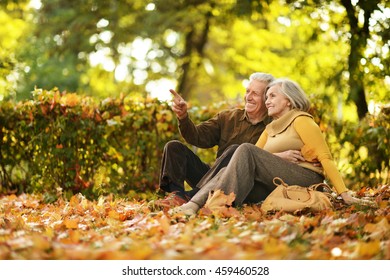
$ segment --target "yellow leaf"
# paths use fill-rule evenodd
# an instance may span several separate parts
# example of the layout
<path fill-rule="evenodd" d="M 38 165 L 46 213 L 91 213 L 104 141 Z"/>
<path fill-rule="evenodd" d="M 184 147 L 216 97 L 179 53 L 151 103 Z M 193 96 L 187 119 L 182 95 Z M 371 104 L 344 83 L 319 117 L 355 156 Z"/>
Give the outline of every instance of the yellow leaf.
<path fill-rule="evenodd" d="M 288 246 L 283 242 L 277 239 L 270 237 L 268 240 L 263 243 L 264 244 L 263 247 L 264 252 L 270 255 L 278 256 L 277 257 L 278 259 L 284 256 L 289 250 Z"/>
<path fill-rule="evenodd" d="M 378 240 L 373 240 L 375 241 L 367 242 L 359 242 L 356 247 L 355 252 L 356 257 L 359 258 L 370 258 L 380 253 L 380 241 Z"/>
<path fill-rule="evenodd" d="M 120 219 L 120 216 L 118 212 L 114 210 L 110 210 L 108 214 L 108 218 L 109 217 L 113 219 L 118 220 Z"/>
<path fill-rule="evenodd" d="M 64 224 L 67 229 L 76 229 L 78 228 L 78 224 L 79 220 L 77 219 L 69 219 L 67 218 L 64 220 Z"/>
<path fill-rule="evenodd" d="M 377 239 L 379 240 L 383 238 L 388 237 L 390 236 L 390 226 L 387 220 L 387 218 L 383 217 L 379 222 L 375 224 L 371 223 L 366 224 L 364 228 L 364 232 L 370 233 L 369 238 L 372 239 Z"/>
<path fill-rule="evenodd" d="M 51 248 L 51 243 L 47 238 L 43 236 L 38 234 L 34 234 L 31 238 L 32 241 L 35 248 L 36 249 L 43 250 L 47 250 Z"/>
<path fill-rule="evenodd" d="M 72 207 L 74 207 L 78 205 L 79 203 L 79 199 L 78 195 L 73 195 L 70 199 L 69 205 Z"/>
<path fill-rule="evenodd" d="M 53 228 L 49 227 L 46 227 L 45 230 L 44 235 L 48 237 L 49 238 L 53 238 L 55 234 Z"/>

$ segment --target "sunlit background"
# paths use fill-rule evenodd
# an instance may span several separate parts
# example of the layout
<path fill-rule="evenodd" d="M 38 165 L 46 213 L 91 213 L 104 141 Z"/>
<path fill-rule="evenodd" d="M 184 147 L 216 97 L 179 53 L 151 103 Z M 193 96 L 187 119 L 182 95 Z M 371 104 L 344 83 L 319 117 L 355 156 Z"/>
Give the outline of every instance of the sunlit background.
<path fill-rule="evenodd" d="M 174 88 L 194 104 L 204 104 L 228 99 L 242 101 L 245 85 L 250 74 L 257 71 L 273 73 L 275 77 L 289 77 L 299 82 L 308 94 L 316 96 L 328 104 L 338 119 L 356 120 L 357 84 L 356 89 L 351 89 L 350 77 L 359 76 L 356 81 L 361 81 L 369 113 L 379 112 L 381 107 L 389 103 L 390 78 L 389 71 L 389 28 L 390 9 L 388 1 L 375 0 L 376 5 L 369 18 L 369 35 L 356 67 L 359 72 L 351 74 L 349 68 L 352 64 L 348 61 L 351 37 L 345 9 L 338 0 L 321 2 L 319 6 L 311 5 L 303 1 L 272 0 L 269 5 L 248 1 L 253 6 L 246 6 L 241 2 L 217 3 L 215 7 L 206 2 L 199 1 L 200 5 L 184 4 L 175 10 L 175 1 L 166 1 L 167 5 L 158 7 L 159 2 L 134 1 L 128 5 L 119 1 L 107 2 L 93 1 L 98 10 L 90 12 L 80 10 L 80 14 L 68 16 L 75 11 L 73 2 L 56 0 L 45 5 L 39 0 L 31 0 L 27 6 L 41 15 L 40 24 L 33 37 L 25 39 L 23 47 L 16 45 L 29 32 L 28 25 L 39 21 L 26 11 L 24 20 L 16 18 L 3 29 L 10 38 L 2 43 L 4 57 L 7 51 L 26 49 L 24 54 L 9 54 L 11 69 L 0 78 L 0 100 L 7 98 L 25 99 L 34 87 L 58 87 L 63 90 L 96 95 L 101 97 L 137 93 L 165 101 L 172 99 L 168 89 Z M 367 20 L 358 0 L 353 0 L 350 7 L 355 11 L 360 29 Z M 202 30 L 209 23 L 205 45 L 200 45 Z M 68 46 L 75 49 L 76 55 L 67 57 Z M 51 51 L 42 47 L 42 41 L 56 48 Z M 46 15 L 57 21 L 50 26 L 45 20 Z M 119 7 L 129 8 L 129 15 L 122 13 Z M 7 8 L 17 14 L 15 6 L 9 4 Z M 56 4 L 59 10 L 64 16 L 56 15 Z M 75 23 L 80 24 L 80 30 L 71 26 Z M 191 40 L 186 41 L 191 32 L 195 34 Z M 81 38 L 79 45 L 70 42 Z M 50 32 L 50 27 L 54 30 L 51 36 L 43 32 Z M 66 27 L 66 21 L 70 30 L 59 30 Z M 10 22 L 6 11 L 5 22 Z M 227 14 L 236 8 L 233 15 Z"/>

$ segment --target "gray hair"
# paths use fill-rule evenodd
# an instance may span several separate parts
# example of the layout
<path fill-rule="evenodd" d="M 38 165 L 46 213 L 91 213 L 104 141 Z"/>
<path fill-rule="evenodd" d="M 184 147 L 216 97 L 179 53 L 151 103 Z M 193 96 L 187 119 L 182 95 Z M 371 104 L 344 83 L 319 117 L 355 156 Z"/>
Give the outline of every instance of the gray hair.
<path fill-rule="evenodd" d="M 275 80 L 274 76 L 270 74 L 260 72 L 256 72 L 252 74 L 251 74 L 249 78 L 249 81 L 257 80 L 257 81 L 266 83 L 267 85 L 269 84 Z"/>
<path fill-rule="evenodd" d="M 288 98 L 291 103 L 292 109 L 298 109 L 302 111 L 308 112 L 310 108 L 310 102 L 307 96 L 303 90 L 298 83 L 295 82 L 286 78 L 281 78 L 273 81 L 268 85 L 266 91 L 272 86 L 279 85 L 280 85 L 280 91 Z"/>

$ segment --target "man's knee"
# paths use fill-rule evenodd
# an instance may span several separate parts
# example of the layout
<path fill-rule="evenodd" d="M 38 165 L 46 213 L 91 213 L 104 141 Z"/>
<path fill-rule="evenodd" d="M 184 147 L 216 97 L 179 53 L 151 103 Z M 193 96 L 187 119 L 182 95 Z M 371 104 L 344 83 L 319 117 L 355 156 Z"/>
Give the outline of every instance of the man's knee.
<path fill-rule="evenodd" d="M 225 150 L 223 154 L 231 154 L 235 152 L 240 145 L 238 144 L 233 144 L 229 146 L 225 149 Z"/>
<path fill-rule="evenodd" d="M 168 142 L 167 142 L 164 147 L 164 152 L 173 151 L 178 151 L 182 150 L 185 146 L 184 144 L 177 140 L 172 140 Z"/>

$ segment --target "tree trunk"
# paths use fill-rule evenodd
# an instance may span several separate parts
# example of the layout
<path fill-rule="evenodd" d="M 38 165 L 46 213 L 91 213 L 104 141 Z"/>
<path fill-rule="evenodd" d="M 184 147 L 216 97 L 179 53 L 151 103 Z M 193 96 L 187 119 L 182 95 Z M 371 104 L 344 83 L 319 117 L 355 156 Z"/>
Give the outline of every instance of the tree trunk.
<path fill-rule="evenodd" d="M 373 1 L 368 5 L 363 1 L 358 2 L 359 7 L 364 10 L 364 25 L 360 28 L 358 20 L 358 11 L 355 10 L 356 7 L 352 5 L 350 0 L 341 0 L 342 5 L 345 7 L 349 21 L 351 37 L 350 42 L 350 53 L 348 59 L 349 82 L 350 90 L 349 97 L 348 99 L 353 101 L 357 108 L 357 112 L 359 119 L 363 119 L 368 111 L 368 107 L 365 94 L 364 81 L 364 71 L 361 66 L 360 62 L 363 57 L 364 50 L 367 44 L 367 41 L 370 35 L 368 27 L 369 27 L 369 18 L 377 6 L 377 1 Z"/>
<path fill-rule="evenodd" d="M 184 61 L 182 65 L 182 75 L 179 82 L 178 88 L 179 92 L 185 100 L 189 100 L 191 96 L 192 82 L 190 81 L 196 81 L 197 72 L 199 68 L 202 64 L 201 62 L 203 58 L 204 54 L 204 49 L 207 43 L 210 26 L 210 21 L 212 16 L 211 12 L 207 12 L 205 16 L 205 23 L 201 32 L 198 37 L 195 27 L 192 28 L 190 32 L 187 33 L 185 40 L 185 49 L 184 54 L 182 58 Z"/>

